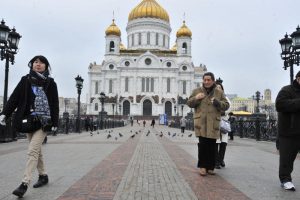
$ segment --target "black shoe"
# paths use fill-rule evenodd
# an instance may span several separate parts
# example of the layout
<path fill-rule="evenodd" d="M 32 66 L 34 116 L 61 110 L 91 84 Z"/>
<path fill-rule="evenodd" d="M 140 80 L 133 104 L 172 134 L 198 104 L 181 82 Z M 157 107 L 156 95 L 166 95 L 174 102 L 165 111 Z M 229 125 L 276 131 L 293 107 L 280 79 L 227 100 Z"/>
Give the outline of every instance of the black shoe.
<path fill-rule="evenodd" d="M 13 191 L 12 194 L 13 194 L 19 197 L 20 198 L 24 197 L 23 196 L 26 192 L 28 187 L 27 184 L 22 182 L 20 186 Z"/>
<path fill-rule="evenodd" d="M 38 181 L 33 185 L 33 188 L 38 188 L 43 186 L 47 184 L 48 182 L 48 175 L 39 175 Z"/>
<path fill-rule="evenodd" d="M 225 167 L 225 162 L 223 161 L 221 161 L 220 165 L 222 166 L 220 167 Z"/>
<path fill-rule="evenodd" d="M 216 170 L 217 169 L 221 169 L 220 165 L 215 165 Z"/>

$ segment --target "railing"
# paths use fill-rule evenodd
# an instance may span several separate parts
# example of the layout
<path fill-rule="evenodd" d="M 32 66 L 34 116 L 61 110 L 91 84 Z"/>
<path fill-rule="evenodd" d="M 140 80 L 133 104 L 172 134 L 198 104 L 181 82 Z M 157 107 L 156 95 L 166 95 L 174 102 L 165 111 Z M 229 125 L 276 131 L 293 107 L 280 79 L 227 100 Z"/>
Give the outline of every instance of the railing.
<path fill-rule="evenodd" d="M 235 136 L 239 136 L 242 138 L 250 138 L 258 140 L 271 141 L 276 141 L 277 133 L 277 121 L 275 120 L 265 120 L 261 119 L 257 118 L 259 119 L 249 120 L 242 120 L 236 121 L 230 125 L 233 131 Z M 194 130 L 194 121 L 192 120 L 187 120 L 186 129 L 187 130 Z M 180 124 L 179 120 L 177 120 L 169 122 L 169 127 L 178 128 L 180 128 Z"/>

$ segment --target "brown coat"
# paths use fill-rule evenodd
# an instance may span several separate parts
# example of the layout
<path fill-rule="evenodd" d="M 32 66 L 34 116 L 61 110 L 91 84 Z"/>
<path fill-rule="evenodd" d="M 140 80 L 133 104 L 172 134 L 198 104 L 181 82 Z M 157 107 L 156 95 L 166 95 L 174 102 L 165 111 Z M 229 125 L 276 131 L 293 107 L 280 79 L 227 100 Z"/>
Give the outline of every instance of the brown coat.
<path fill-rule="evenodd" d="M 229 103 L 224 94 L 222 90 L 216 89 L 214 84 L 212 91 L 208 95 L 205 89 L 201 87 L 194 89 L 191 95 L 188 100 L 187 105 L 192 108 L 195 108 L 194 117 L 194 122 L 195 134 L 198 138 L 200 136 L 207 138 L 218 139 L 220 135 L 219 133 L 220 129 L 221 112 L 226 111 L 229 107 Z M 212 104 L 211 99 L 213 97 L 220 102 L 220 106 L 217 108 Z M 202 92 L 207 96 L 200 100 L 195 98 L 196 95 Z"/>

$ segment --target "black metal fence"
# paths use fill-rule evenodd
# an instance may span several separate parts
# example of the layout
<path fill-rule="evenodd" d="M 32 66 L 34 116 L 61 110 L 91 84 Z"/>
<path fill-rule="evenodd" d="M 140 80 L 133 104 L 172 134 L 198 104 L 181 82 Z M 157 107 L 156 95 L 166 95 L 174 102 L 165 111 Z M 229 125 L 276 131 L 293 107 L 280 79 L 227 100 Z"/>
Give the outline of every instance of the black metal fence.
<path fill-rule="evenodd" d="M 275 120 L 251 119 L 253 120 L 238 120 L 231 124 L 231 127 L 235 136 L 238 136 L 242 138 L 252 138 L 257 140 L 272 141 L 276 141 L 277 133 L 277 121 Z M 194 121 L 188 119 L 187 122 L 186 126 L 186 130 L 194 130 Z M 178 120 L 174 120 L 169 123 L 169 127 L 178 128 L 180 128 L 180 121 Z"/>

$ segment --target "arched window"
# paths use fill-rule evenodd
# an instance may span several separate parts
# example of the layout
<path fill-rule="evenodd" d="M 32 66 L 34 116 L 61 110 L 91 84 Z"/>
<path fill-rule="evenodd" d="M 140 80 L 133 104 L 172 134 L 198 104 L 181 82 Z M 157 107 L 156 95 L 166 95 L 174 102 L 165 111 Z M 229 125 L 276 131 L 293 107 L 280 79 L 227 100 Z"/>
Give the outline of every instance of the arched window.
<path fill-rule="evenodd" d="M 110 42 L 110 46 L 109 50 L 110 52 L 114 52 L 115 48 L 115 45 L 113 41 Z"/>
<path fill-rule="evenodd" d="M 172 116 L 172 103 L 169 101 L 168 100 L 165 104 L 165 114 L 168 116 Z"/>
<path fill-rule="evenodd" d="M 127 76 L 125 79 L 125 92 L 128 92 L 129 78 Z"/>
<path fill-rule="evenodd" d="M 95 94 L 98 94 L 98 82 L 96 80 L 95 85 Z"/>
<path fill-rule="evenodd" d="M 185 54 L 187 54 L 187 43 L 184 42 L 182 45 L 182 52 Z"/>
<path fill-rule="evenodd" d="M 170 88 L 171 80 L 170 78 L 167 78 L 167 92 L 170 92 Z"/>
<path fill-rule="evenodd" d="M 109 93 L 112 93 L 113 91 L 113 80 L 111 78 L 109 81 Z"/>
<path fill-rule="evenodd" d="M 147 32 L 147 43 L 149 46 L 150 42 L 150 32 Z"/>
<path fill-rule="evenodd" d="M 186 94 L 186 81 L 183 81 L 183 94 Z"/>
<path fill-rule="evenodd" d="M 125 115 L 125 116 L 130 114 L 130 102 L 127 100 L 126 99 L 123 103 L 123 115 Z"/>
<path fill-rule="evenodd" d="M 138 44 L 141 45 L 141 33 L 139 33 L 138 36 Z"/>

